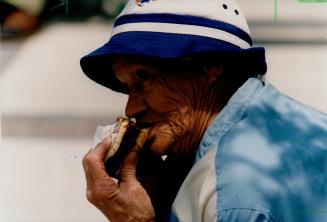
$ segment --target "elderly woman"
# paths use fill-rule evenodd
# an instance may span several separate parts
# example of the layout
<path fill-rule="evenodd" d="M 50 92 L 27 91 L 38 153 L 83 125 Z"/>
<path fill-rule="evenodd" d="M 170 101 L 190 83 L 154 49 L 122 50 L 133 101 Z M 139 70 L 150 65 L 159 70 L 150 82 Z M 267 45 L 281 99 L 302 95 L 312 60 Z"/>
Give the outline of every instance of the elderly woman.
<path fill-rule="evenodd" d="M 82 69 L 92 80 L 115 91 L 129 95 L 126 111 L 126 117 L 135 118 L 140 127 L 151 127 L 146 145 L 140 153 L 132 149 L 124 160 L 117 185 L 105 171 L 104 160 L 112 142 L 108 137 L 86 154 L 83 161 L 87 182 L 87 198 L 112 221 L 173 221 L 190 222 L 211 221 L 242 222 L 247 221 L 266 222 L 270 221 L 313 222 L 327 221 L 327 150 L 327 116 L 281 94 L 262 78 L 266 71 L 264 48 L 254 48 L 243 13 L 234 1 L 206 0 L 178 0 L 135 1 L 130 0 L 115 22 L 111 38 L 107 44 L 81 59 Z M 168 155 L 164 162 L 159 156 Z"/>

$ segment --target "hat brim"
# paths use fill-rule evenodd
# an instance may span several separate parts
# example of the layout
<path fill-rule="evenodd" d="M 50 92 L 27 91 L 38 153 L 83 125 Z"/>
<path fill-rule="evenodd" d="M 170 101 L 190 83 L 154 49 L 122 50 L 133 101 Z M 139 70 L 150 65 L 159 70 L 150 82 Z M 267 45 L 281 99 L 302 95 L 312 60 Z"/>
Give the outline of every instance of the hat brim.
<path fill-rule="evenodd" d="M 224 41 L 201 36 L 152 32 L 125 32 L 113 36 L 108 43 L 85 56 L 81 59 L 80 63 L 83 71 L 89 78 L 98 83 L 115 91 L 127 94 L 127 90 L 115 76 L 112 72 L 112 57 L 119 55 L 132 55 L 146 57 L 169 59 L 180 58 L 201 53 L 217 53 L 232 56 L 233 62 L 243 66 L 242 69 L 248 69 L 255 74 L 263 74 L 267 71 L 265 56 L 265 49 L 262 47 L 255 47 L 244 49 Z"/>

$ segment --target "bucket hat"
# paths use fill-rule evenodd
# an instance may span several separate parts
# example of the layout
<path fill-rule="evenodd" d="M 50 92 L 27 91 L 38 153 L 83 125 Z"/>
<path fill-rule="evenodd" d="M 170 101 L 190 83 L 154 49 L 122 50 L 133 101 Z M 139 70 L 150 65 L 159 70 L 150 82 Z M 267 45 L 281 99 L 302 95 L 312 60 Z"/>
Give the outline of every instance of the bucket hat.
<path fill-rule="evenodd" d="M 106 44 L 85 56 L 80 61 L 82 69 L 89 78 L 102 85 L 118 92 L 127 93 L 121 83 L 117 80 L 112 72 L 110 58 L 119 55 L 131 55 L 158 58 L 174 59 L 202 53 L 217 53 L 235 55 L 235 60 L 239 61 L 243 64 L 247 64 L 255 74 L 264 74 L 266 71 L 265 50 L 261 47 L 252 47 L 252 40 L 244 14 L 238 5 L 235 0 L 130 0 L 117 18 L 115 19 L 110 39 Z"/>

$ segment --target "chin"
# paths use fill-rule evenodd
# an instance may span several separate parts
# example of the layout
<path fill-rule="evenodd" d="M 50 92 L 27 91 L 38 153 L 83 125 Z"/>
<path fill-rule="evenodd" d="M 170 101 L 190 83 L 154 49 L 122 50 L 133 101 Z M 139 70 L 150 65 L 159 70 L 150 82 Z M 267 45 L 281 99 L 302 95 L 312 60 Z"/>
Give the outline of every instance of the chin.
<path fill-rule="evenodd" d="M 173 146 L 171 145 L 174 144 L 170 136 L 169 136 L 165 133 L 161 133 L 157 131 L 152 131 L 153 134 L 150 136 L 149 141 L 149 147 L 153 153 L 154 153 L 157 155 L 161 155 L 161 156 L 170 154 Z"/>
<path fill-rule="evenodd" d="M 160 139 L 154 138 L 152 142 L 151 140 L 150 148 L 152 151 L 154 153 L 158 155 L 166 155 L 170 152 L 169 151 L 170 146 L 161 138 Z"/>

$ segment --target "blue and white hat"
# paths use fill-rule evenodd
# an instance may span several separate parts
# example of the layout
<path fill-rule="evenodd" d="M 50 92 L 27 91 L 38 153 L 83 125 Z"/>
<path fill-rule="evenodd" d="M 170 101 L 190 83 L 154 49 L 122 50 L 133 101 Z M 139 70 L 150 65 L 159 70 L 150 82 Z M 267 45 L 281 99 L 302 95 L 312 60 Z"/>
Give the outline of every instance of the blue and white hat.
<path fill-rule="evenodd" d="M 206 52 L 213 53 L 223 53 L 234 54 L 237 60 L 242 60 L 242 64 L 247 64 L 255 74 L 262 74 L 266 73 L 265 50 L 261 47 L 252 47 L 252 40 L 247 23 L 243 14 L 237 3 L 233 0 L 129 0 L 121 14 L 116 18 L 110 40 L 104 45 L 81 59 L 81 66 L 85 74 L 94 81 L 115 91 L 126 93 L 124 89 L 120 83 L 111 72 L 110 63 L 110 57 L 117 55 L 130 55 L 145 56 L 159 58 L 178 58 Z"/>

